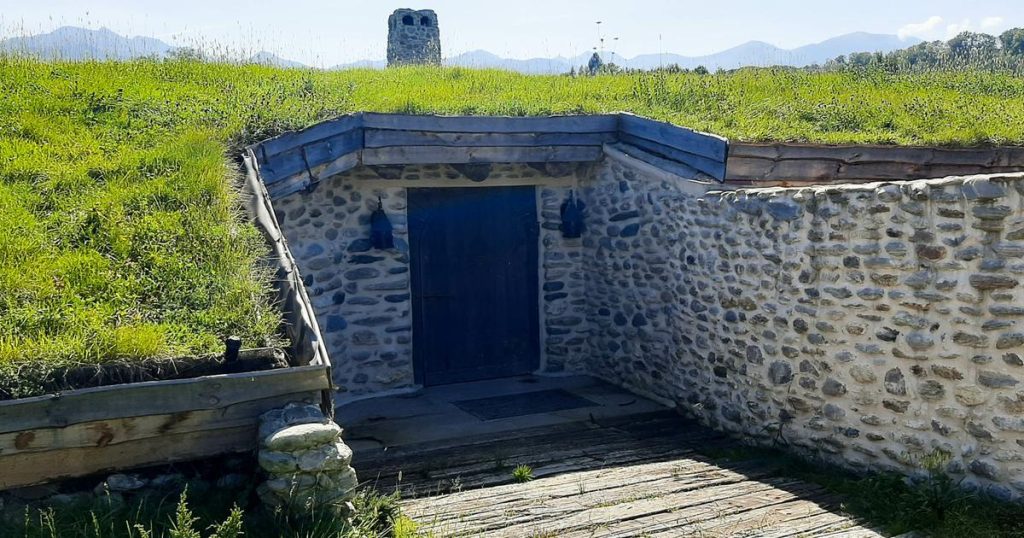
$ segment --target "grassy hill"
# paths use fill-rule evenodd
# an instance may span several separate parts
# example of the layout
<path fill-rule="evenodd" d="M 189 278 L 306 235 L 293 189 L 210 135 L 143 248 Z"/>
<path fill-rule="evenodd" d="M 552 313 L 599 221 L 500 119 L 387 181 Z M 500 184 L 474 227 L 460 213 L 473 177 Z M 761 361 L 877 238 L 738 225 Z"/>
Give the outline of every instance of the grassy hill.
<path fill-rule="evenodd" d="M 340 114 L 360 110 L 414 113 L 530 115 L 592 113 L 625 110 L 740 140 L 964 145 L 1024 143 L 1024 78 L 976 72 L 893 75 L 877 72 L 810 73 L 792 70 L 750 70 L 718 75 L 618 75 L 593 78 L 533 77 L 497 71 L 414 68 L 397 70 L 329 72 L 175 61 L 48 63 L 0 57 L 0 227 L 0 370 L 41 363 L 54 366 L 219 351 L 222 337 L 238 333 L 249 346 L 275 344 L 279 316 L 268 298 L 269 276 L 258 263 L 265 250 L 256 232 L 241 219 L 232 184 L 238 172 L 233 159 L 241 145 Z"/>

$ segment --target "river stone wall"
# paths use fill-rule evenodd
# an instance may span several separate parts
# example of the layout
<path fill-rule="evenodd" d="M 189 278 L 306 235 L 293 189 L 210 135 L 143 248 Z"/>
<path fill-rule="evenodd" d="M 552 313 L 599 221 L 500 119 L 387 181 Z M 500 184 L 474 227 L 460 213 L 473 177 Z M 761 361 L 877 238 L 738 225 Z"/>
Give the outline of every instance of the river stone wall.
<path fill-rule="evenodd" d="M 541 221 L 540 237 L 541 289 L 542 346 L 543 368 L 547 373 L 576 372 L 585 370 L 590 328 L 587 319 L 584 273 L 581 266 L 582 254 L 582 238 L 565 239 L 561 231 L 561 206 L 575 189 L 571 187 L 538 187 L 540 194 L 540 206 L 538 214 Z"/>
<path fill-rule="evenodd" d="M 580 269 L 581 241 L 561 238 L 559 207 L 573 188 L 590 175 L 590 166 L 565 163 L 550 163 L 532 166 L 517 164 L 472 165 L 361 166 L 320 183 L 311 191 L 292 194 L 274 201 L 276 215 L 298 266 L 332 360 L 333 379 L 339 390 L 339 401 L 387 391 L 414 388 L 409 247 L 407 221 L 407 187 L 433 188 L 532 185 L 536 188 L 540 229 L 538 261 L 542 329 L 540 334 L 541 370 L 555 372 L 566 370 L 566 364 L 585 355 L 585 337 L 588 331 L 583 300 L 584 287 Z M 369 242 L 370 216 L 380 200 L 394 228 L 395 249 L 375 250 Z"/>
<path fill-rule="evenodd" d="M 949 454 L 948 473 L 999 498 L 1020 498 L 1024 491 L 1024 300 L 1024 176 L 1018 175 L 792 189 L 763 189 L 702 193 L 651 175 L 624 160 L 609 159 L 584 191 L 591 208 L 583 255 L 587 286 L 591 373 L 677 405 L 711 426 L 767 443 L 779 443 L 853 467 L 914 472 L 923 457 L 939 451 Z"/>
<path fill-rule="evenodd" d="M 296 193 L 274 201 L 275 211 L 298 266 L 329 353 L 332 359 L 332 375 L 342 397 L 413 385 L 412 364 L 408 233 L 406 225 L 406 189 L 381 187 L 361 188 L 340 177 L 327 181 L 311 192 Z M 378 204 L 380 198 L 394 227 L 395 249 L 374 251 L 369 240 L 369 217 Z"/>

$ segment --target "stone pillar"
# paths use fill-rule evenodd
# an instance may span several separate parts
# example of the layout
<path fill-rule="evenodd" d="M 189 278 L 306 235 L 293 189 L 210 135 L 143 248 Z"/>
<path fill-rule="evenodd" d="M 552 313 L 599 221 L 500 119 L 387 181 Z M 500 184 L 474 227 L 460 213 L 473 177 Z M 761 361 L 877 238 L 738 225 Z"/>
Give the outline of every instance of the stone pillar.
<path fill-rule="evenodd" d="M 388 26 L 389 30 L 387 54 L 388 66 L 412 65 L 416 64 L 441 65 L 441 46 L 437 15 L 433 10 L 423 10 L 397 9 L 389 18 Z"/>
<path fill-rule="evenodd" d="M 258 458 L 259 466 L 268 474 L 268 479 L 260 485 L 257 491 L 262 501 L 269 506 L 291 510 L 298 514 L 310 513 L 311 509 L 327 509 L 343 515 L 351 514 L 351 500 L 355 494 L 358 483 L 355 471 L 350 465 L 352 456 L 352 450 L 340 440 L 342 429 L 323 415 L 317 406 L 303 404 L 290 404 L 284 408 L 270 411 L 261 416 L 259 430 L 260 444 Z"/>

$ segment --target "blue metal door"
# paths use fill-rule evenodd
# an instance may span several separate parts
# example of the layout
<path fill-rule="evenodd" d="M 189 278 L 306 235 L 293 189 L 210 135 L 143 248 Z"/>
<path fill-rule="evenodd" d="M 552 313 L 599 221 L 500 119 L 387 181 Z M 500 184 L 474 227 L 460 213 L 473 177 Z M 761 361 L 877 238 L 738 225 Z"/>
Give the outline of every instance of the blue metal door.
<path fill-rule="evenodd" d="M 409 219 L 413 304 L 413 351 L 416 382 L 429 386 L 519 375 L 537 370 L 539 363 L 537 220 L 534 187 L 478 187 L 461 188 L 409 189 Z"/>

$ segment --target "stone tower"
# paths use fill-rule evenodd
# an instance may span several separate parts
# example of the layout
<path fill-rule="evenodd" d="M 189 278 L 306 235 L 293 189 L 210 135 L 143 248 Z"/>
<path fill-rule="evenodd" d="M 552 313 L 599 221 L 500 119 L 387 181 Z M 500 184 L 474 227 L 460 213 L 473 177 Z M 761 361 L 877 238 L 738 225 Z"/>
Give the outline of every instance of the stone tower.
<path fill-rule="evenodd" d="M 437 16 L 433 10 L 422 10 L 398 9 L 389 18 L 389 29 L 387 54 L 388 66 L 392 66 L 416 64 L 441 65 L 441 54 L 440 35 Z"/>

